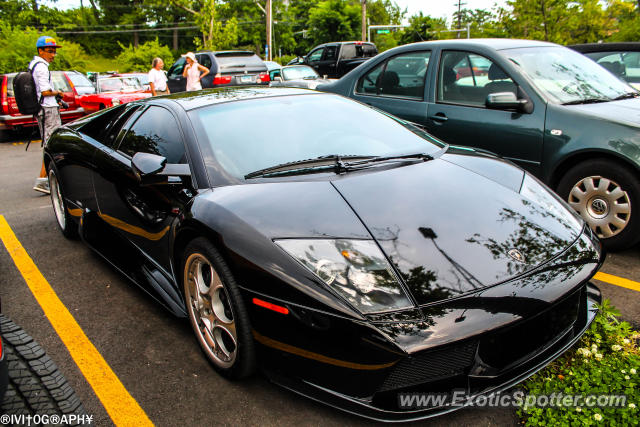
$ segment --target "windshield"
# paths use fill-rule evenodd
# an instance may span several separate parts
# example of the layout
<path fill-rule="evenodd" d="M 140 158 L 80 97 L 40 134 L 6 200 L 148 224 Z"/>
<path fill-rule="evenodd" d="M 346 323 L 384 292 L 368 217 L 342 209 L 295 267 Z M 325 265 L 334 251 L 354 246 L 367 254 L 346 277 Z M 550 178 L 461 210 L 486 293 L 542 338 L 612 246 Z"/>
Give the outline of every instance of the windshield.
<path fill-rule="evenodd" d="M 609 101 L 629 93 L 635 93 L 635 90 L 620 80 L 595 62 L 579 53 L 563 47 L 542 47 L 536 48 L 509 49 L 502 52 L 519 66 L 537 88 L 549 101 L 561 104 L 570 103 L 578 103 L 595 99 Z"/>
<path fill-rule="evenodd" d="M 293 66 L 295 67 L 286 68 L 282 69 L 282 72 L 284 80 L 292 80 L 310 78 L 319 78 L 318 74 L 317 74 L 313 68 L 306 66 Z"/>
<path fill-rule="evenodd" d="M 95 93 L 95 88 L 89 79 L 82 74 L 76 73 L 70 72 L 72 73 L 67 73 L 67 75 L 73 84 L 75 88 L 78 95 L 90 94 Z"/>
<path fill-rule="evenodd" d="M 130 91 L 142 90 L 143 88 L 138 80 L 134 77 L 111 77 L 109 78 L 99 80 L 100 92 Z"/>
<path fill-rule="evenodd" d="M 415 132 L 398 119 L 336 95 L 313 95 L 282 96 L 240 101 L 208 106 L 191 112 L 193 120 L 198 122 L 205 133 L 205 140 L 210 144 L 212 151 L 220 165 L 231 175 L 240 179 L 251 172 L 286 163 L 332 155 L 349 156 L 387 156 L 400 153 L 417 152 L 432 154 L 439 150 L 443 145 L 415 128 Z"/>
<path fill-rule="evenodd" d="M 255 54 L 251 52 L 227 52 L 223 53 L 218 53 L 214 55 L 221 69 L 241 67 L 266 67 L 261 59 Z"/>

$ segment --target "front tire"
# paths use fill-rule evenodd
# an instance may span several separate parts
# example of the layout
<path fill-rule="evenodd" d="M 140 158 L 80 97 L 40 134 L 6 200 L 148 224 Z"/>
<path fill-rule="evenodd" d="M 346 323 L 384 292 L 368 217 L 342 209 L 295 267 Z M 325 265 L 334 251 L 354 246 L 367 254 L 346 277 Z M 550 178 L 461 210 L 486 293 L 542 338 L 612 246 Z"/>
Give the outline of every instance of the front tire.
<path fill-rule="evenodd" d="M 634 172 L 624 165 L 605 159 L 593 159 L 581 163 L 571 168 L 561 179 L 557 188 L 557 193 L 577 211 L 602 241 L 606 248 L 613 251 L 626 249 L 640 241 L 640 182 Z"/>
<path fill-rule="evenodd" d="M 239 379 L 251 375 L 255 369 L 255 353 L 249 318 L 237 285 L 229 269 L 221 255 L 207 239 L 198 238 L 190 242 L 185 249 L 182 260 L 182 279 L 186 306 L 189 319 L 201 348 L 216 370 L 224 376 L 231 379 Z"/>
<path fill-rule="evenodd" d="M 57 175 L 53 166 L 50 166 L 48 175 L 50 190 L 50 194 L 54 211 L 59 229 L 66 238 L 75 239 L 78 235 L 78 229 L 74 219 L 68 210 L 60 184 Z"/>

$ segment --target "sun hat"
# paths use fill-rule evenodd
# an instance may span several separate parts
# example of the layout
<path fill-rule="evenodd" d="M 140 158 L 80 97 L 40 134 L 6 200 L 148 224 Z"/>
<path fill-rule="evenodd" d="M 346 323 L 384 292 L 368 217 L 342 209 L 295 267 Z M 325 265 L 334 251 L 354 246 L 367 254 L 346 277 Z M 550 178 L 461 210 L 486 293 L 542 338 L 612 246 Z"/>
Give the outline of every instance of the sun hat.
<path fill-rule="evenodd" d="M 39 37 L 36 44 L 36 48 L 43 48 L 48 47 L 59 48 L 63 46 L 57 44 L 55 39 L 49 36 L 43 36 Z"/>
<path fill-rule="evenodd" d="M 189 52 L 186 54 L 180 56 L 187 58 L 188 58 L 194 61 L 196 61 L 196 58 L 194 53 L 193 52 Z"/>

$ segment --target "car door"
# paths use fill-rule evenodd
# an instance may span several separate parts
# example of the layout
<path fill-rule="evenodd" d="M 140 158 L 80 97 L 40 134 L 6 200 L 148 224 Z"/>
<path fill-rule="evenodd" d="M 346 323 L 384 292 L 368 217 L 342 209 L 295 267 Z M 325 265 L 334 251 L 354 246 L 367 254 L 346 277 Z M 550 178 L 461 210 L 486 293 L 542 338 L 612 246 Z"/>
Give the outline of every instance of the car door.
<path fill-rule="evenodd" d="M 169 249 L 170 230 L 175 217 L 183 211 L 184 204 L 192 198 L 192 185 L 176 177 L 169 177 L 169 184 L 142 185 L 132 170 L 131 159 L 138 152 L 157 154 L 167 158 L 167 163 L 181 164 L 188 163 L 181 126 L 171 111 L 161 106 L 149 106 L 139 116 L 134 118 L 135 122 L 121 131 L 120 140 L 116 149 L 105 152 L 99 162 L 100 175 L 94 180 L 95 189 L 99 207 L 100 217 L 116 231 L 120 236 L 134 245 L 153 266 L 170 278 L 171 268 Z"/>
<path fill-rule="evenodd" d="M 180 58 L 172 65 L 167 74 L 167 84 L 171 93 L 184 92 L 186 89 L 186 78 L 182 75 L 186 62 L 185 58 Z"/>
<path fill-rule="evenodd" d="M 543 135 L 545 112 L 545 105 L 524 93 L 517 75 L 511 76 L 507 74 L 497 60 L 470 51 L 454 50 L 444 50 L 441 54 L 437 72 L 432 74 L 437 82 L 432 86 L 425 125 L 430 133 L 450 144 L 465 145 L 488 150 L 511 160 L 535 174 L 540 173 L 543 149 Z M 525 96 L 533 102 L 533 112 L 528 114 L 509 110 L 486 109 L 485 102 L 489 93 L 514 92 L 518 98 Z"/>
<path fill-rule="evenodd" d="M 304 62 L 308 65 L 315 69 L 320 75 L 322 75 L 320 72 L 321 68 L 321 64 L 325 48 L 324 47 L 320 47 L 313 50 L 305 57 Z"/>
<path fill-rule="evenodd" d="M 211 56 L 206 53 L 196 54 L 197 62 L 211 71 L 203 78 L 202 77 L 201 84 L 203 88 L 209 88 L 213 87 L 213 82 L 214 78 L 218 71 L 216 64 L 212 64 Z"/>
<path fill-rule="evenodd" d="M 426 88 L 426 77 L 430 61 L 431 51 L 427 50 L 416 50 L 395 55 L 365 71 L 356 83 L 354 91 L 353 98 L 359 101 L 378 108 L 412 122 L 423 124 L 427 115 Z"/>

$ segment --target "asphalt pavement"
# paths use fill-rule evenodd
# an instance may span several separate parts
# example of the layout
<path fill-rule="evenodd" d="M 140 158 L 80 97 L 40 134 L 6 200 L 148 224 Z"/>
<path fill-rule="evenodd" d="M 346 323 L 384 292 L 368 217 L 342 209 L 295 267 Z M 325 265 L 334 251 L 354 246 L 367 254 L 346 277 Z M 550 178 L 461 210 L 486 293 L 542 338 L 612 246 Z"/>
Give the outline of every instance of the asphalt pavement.
<path fill-rule="evenodd" d="M 39 142 L 26 151 L 23 143 L 12 142 L 25 136 L 5 133 L 0 138 L 0 212 L 30 257 L 97 350 L 153 423 L 160 426 L 229 424 L 234 425 L 369 425 L 374 423 L 338 411 L 299 396 L 272 384 L 260 374 L 242 382 L 230 382 L 217 375 L 201 352 L 187 321 L 175 318 L 80 242 L 65 239 L 57 228 L 49 197 L 31 190 L 33 182 L 39 172 L 42 153 Z M 42 345 L 64 373 L 98 426 L 114 425 L 112 419 L 47 318 L 4 246 L 0 243 L 0 294 L 2 312 L 19 324 Z M 519 421 L 513 408 L 466 408 L 450 414 L 416 423 L 422 425 L 517 425 Z M 640 292 L 596 281 L 605 297 L 621 310 L 623 318 L 640 329 Z M 640 246 L 627 251 L 608 255 L 602 271 L 640 283 Z"/>

